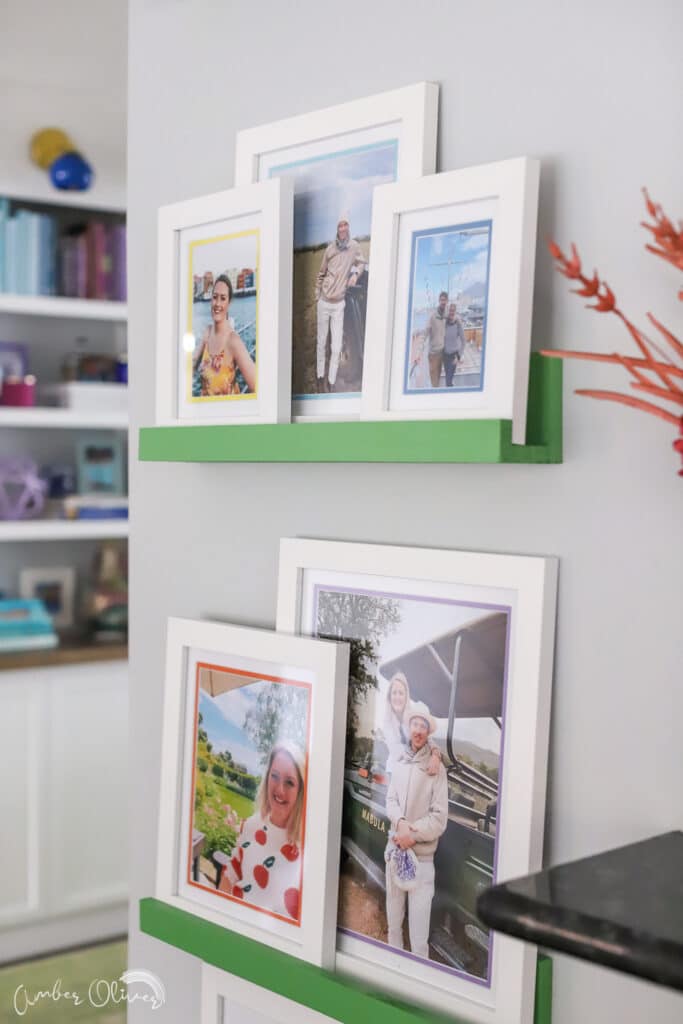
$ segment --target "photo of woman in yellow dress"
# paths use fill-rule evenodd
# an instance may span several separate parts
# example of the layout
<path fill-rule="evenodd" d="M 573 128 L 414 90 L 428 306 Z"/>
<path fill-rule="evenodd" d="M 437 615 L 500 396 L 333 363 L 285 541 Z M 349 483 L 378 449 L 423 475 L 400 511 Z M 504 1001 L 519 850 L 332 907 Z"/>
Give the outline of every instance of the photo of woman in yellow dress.
<path fill-rule="evenodd" d="M 239 369 L 249 394 L 256 390 L 256 366 L 244 342 L 232 325 L 228 313 L 233 296 L 233 286 L 227 274 L 220 274 L 214 280 L 211 295 L 211 321 L 204 331 L 193 355 L 193 397 L 202 398 L 238 395 L 242 393 L 236 374 Z"/>

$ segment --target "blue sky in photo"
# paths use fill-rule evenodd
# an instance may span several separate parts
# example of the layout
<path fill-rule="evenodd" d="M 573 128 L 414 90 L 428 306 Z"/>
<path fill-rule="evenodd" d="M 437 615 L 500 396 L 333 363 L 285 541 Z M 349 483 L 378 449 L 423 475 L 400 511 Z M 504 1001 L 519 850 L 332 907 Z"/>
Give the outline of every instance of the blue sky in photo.
<path fill-rule="evenodd" d="M 472 296 L 484 297 L 487 291 L 488 255 L 490 244 L 490 222 L 476 222 L 477 226 L 464 224 L 442 229 L 435 229 L 433 233 L 419 235 L 415 240 L 416 245 L 412 299 L 414 310 L 437 305 L 439 291 L 446 290 L 453 299 L 462 291 Z"/>
<path fill-rule="evenodd" d="M 386 140 L 371 145 L 271 168 L 270 176 L 286 175 L 294 179 L 294 249 L 328 243 L 334 239 L 339 218 L 342 213 L 347 214 L 352 237 L 369 236 L 371 225 L 372 193 L 376 185 L 392 182 L 396 179 L 398 140 Z"/>
<path fill-rule="evenodd" d="M 202 726 L 206 731 L 215 753 L 229 750 L 236 762 L 246 765 L 249 771 L 257 775 L 261 774 L 261 765 L 258 751 L 243 728 L 246 711 L 255 701 L 262 688 L 274 685 L 269 682 L 257 681 L 223 694 L 214 699 L 200 688 L 199 693 L 199 710 L 203 716 Z"/>

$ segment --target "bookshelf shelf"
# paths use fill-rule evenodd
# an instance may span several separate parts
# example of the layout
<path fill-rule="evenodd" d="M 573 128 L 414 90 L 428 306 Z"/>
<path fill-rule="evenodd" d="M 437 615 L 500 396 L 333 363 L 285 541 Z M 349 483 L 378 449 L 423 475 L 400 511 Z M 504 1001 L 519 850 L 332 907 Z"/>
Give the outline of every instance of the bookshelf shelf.
<path fill-rule="evenodd" d="M 76 520 L 72 521 L 43 519 L 44 520 L 14 521 L 0 521 L 0 542 L 50 541 L 55 540 L 64 541 L 86 539 L 111 539 L 128 537 L 129 521 L 124 519 Z"/>
<path fill-rule="evenodd" d="M 103 412 L 74 410 L 65 408 L 47 407 L 0 407 L 0 427 L 43 429 L 77 429 L 128 430 L 128 415 L 126 411 Z"/>
<path fill-rule="evenodd" d="M 77 299 L 57 296 L 21 295 L 2 293 L 0 297 L 0 313 L 44 317 L 123 322 L 127 319 L 127 303 L 89 299 Z"/>
<path fill-rule="evenodd" d="M 96 644 L 83 641 L 62 643 L 57 647 L 51 649 L 7 652 L 0 654 L 0 672 L 10 670 L 30 668 L 38 668 L 127 660 L 128 650 L 126 644 Z"/>

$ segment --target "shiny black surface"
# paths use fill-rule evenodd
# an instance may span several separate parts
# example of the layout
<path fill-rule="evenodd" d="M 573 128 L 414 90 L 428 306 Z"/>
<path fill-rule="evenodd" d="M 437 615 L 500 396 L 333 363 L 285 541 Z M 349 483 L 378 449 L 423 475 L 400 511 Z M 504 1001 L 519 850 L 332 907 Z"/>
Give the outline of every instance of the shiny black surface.
<path fill-rule="evenodd" d="M 500 931 L 683 991 L 683 832 L 676 831 L 610 851 L 490 888 L 479 897 L 478 913 L 483 922 Z"/>

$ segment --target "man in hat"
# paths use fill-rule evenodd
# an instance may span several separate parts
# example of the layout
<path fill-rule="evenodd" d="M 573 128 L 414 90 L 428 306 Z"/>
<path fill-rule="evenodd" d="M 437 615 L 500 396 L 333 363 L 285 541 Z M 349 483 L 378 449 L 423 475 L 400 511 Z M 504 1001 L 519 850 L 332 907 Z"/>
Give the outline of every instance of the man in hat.
<path fill-rule="evenodd" d="M 448 820 L 448 786 L 445 768 L 441 762 L 435 775 L 428 774 L 431 754 L 429 739 L 436 729 L 436 723 L 427 706 L 421 702 L 412 702 L 408 717 L 409 741 L 394 767 L 387 795 L 386 810 L 391 823 L 393 843 L 401 849 L 412 849 L 417 858 L 417 871 L 414 888 L 407 892 L 395 884 L 389 862 L 386 873 L 386 906 L 388 930 L 388 944 L 399 949 L 403 948 L 403 923 L 407 896 L 410 944 L 412 953 L 423 958 L 429 958 L 429 933 L 431 906 L 434 894 L 434 856 L 440 837 L 446 829 Z"/>
<path fill-rule="evenodd" d="M 318 392 L 326 393 L 334 390 L 342 347 L 346 290 L 350 286 L 355 285 L 366 264 L 360 245 L 356 240 L 351 238 L 348 214 L 343 211 L 338 220 L 336 238 L 325 250 L 316 282 L 317 320 L 317 376 Z M 331 346 L 329 370 L 326 376 L 326 351 L 328 330 L 331 334 Z"/>

